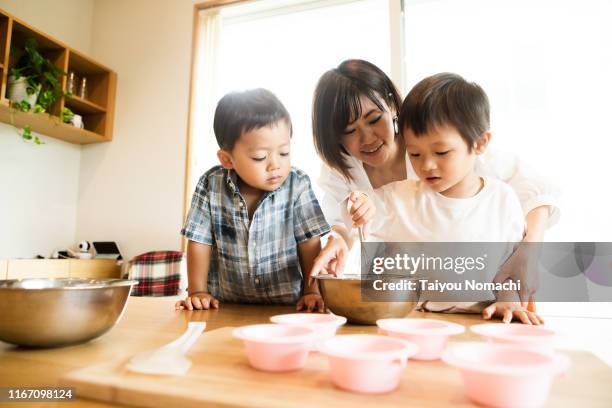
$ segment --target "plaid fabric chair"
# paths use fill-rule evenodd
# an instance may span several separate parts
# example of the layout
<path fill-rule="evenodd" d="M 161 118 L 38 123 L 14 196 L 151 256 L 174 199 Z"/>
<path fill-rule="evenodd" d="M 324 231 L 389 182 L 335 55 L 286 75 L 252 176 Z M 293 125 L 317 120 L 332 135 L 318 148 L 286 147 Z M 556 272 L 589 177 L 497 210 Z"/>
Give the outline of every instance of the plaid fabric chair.
<path fill-rule="evenodd" d="M 179 294 L 186 284 L 183 252 L 177 251 L 152 251 L 136 256 L 130 260 L 127 269 L 127 274 L 129 279 L 133 279 L 139 282 L 133 289 L 131 295 L 134 296 L 173 296 Z"/>

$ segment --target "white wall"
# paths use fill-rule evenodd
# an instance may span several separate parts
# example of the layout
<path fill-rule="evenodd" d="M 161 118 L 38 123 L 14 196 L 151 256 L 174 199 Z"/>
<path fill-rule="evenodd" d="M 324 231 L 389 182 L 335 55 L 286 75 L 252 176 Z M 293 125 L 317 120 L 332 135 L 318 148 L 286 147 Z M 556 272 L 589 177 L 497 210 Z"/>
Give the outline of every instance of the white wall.
<path fill-rule="evenodd" d="M 85 146 L 82 153 L 76 234 L 79 239 L 116 240 L 125 258 L 151 250 L 180 248 L 186 143 L 193 13 L 194 0 L 103 0 L 94 3 L 92 38 L 92 56 L 116 71 L 118 75 L 114 135 L 112 143 Z"/>
<path fill-rule="evenodd" d="M 81 147 L 40 135 L 46 144 L 39 146 L 23 142 L 12 126 L 0 123 L 0 258 L 31 257 L 37 254 L 48 256 L 56 248 L 62 248 L 74 244 L 75 237 Z M 33 26 L 86 53 L 90 53 L 90 43 L 93 0 L 0 0 L 1 8 Z"/>
<path fill-rule="evenodd" d="M 0 8 L 32 26 L 54 37 L 72 47 L 86 54 L 90 54 L 92 14 L 95 0 L 0 0 Z"/>

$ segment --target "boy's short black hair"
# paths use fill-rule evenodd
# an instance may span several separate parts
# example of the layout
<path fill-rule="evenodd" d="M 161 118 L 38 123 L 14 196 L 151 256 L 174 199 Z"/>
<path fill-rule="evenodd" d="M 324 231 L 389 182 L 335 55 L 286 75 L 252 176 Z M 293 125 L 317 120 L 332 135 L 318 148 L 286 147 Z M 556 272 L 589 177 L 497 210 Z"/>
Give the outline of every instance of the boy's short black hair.
<path fill-rule="evenodd" d="M 327 71 L 320 79 L 314 92 L 312 115 L 312 123 L 314 143 L 317 152 L 326 164 L 340 172 L 349 180 L 351 179 L 346 157 L 348 153 L 341 145 L 341 138 L 347 125 L 361 116 L 361 105 L 359 99 L 362 94 L 370 100 L 383 112 L 382 100 L 392 110 L 398 111 L 401 103 L 399 93 L 390 78 L 378 67 L 367 61 L 355 59 L 343 61 L 337 68 Z"/>
<path fill-rule="evenodd" d="M 484 91 L 478 84 L 467 81 L 459 75 L 451 73 L 440 73 L 424 79 L 414 86 L 404 100 L 399 115 L 399 124 L 401 132 L 408 127 L 417 137 L 439 126 L 450 125 L 456 128 L 468 146 L 470 152 L 475 143 L 484 132 L 490 129 L 490 108 L 488 98 Z"/>
<path fill-rule="evenodd" d="M 271 91 L 261 88 L 239 92 L 226 93 L 218 103 L 215 111 L 213 127 L 219 147 L 224 150 L 231 151 L 243 132 L 275 124 L 281 120 L 285 120 L 292 134 L 292 125 L 289 113 L 277 97 Z"/>

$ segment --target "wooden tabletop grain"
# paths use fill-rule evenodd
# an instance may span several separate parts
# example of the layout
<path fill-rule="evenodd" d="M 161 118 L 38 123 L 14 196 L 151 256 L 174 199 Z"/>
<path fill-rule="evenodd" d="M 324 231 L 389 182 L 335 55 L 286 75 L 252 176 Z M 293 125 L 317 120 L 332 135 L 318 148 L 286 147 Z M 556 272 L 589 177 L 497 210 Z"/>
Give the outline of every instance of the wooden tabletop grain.
<path fill-rule="evenodd" d="M 96 340 L 80 345 L 54 349 L 23 349 L 0 342 L 0 387 L 57 387 L 60 378 L 77 369 L 119 358 L 128 357 L 140 351 L 156 348 L 174 339 L 184 331 L 189 321 L 207 321 L 207 333 L 218 328 L 268 322 L 271 315 L 294 312 L 293 306 L 270 306 L 223 304 L 219 310 L 199 311 L 174 311 L 174 298 L 143 298 L 131 297 L 129 301 L 126 311 L 120 322 L 109 332 Z M 612 407 L 612 370 L 590 353 L 580 352 L 571 354 L 572 360 L 579 361 L 580 373 L 576 373 L 575 387 L 591 391 L 582 393 L 584 406 L 599 405 L 608 398 Z M 416 316 L 448 320 L 468 326 L 483 322 L 478 315 L 450 315 L 416 312 L 412 313 Z M 376 326 L 345 325 L 339 330 L 339 334 L 356 333 L 376 333 Z M 79 407 L 103 407 L 111 405 L 80 398 L 76 394 Z M 76 407 L 72 401 L 67 403 L 45 403 L 44 407 Z M 467 330 L 465 334 L 457 336 L 457 340 L 471 340 L 477 338 Z M 18 407 L 40 406 L 40 404 L 19 403 Z"/>

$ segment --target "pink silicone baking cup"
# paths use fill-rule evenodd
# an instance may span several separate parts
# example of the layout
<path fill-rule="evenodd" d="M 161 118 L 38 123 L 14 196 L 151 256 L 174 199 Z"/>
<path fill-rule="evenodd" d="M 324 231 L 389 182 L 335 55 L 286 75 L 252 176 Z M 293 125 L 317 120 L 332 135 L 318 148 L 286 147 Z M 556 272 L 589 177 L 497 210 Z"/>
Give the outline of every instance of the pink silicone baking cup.
<path fill-rule="evenodd" d="M 379 329 L 379 333 L 393 337 L 400 338 L 419 345 L 419 352 L 410 358 L 417 360 L 434 360 L 439 359 L 448 341 L 448 336 L 459 334 L 465 332 L 465 327 L 461 325 L 440 320 L 416 318 L 393 318 L 389 319 L 381 319 L 376 322 Z"/>
<path fill-rule="evenodd" d="M 505 344 L 483 343 L 460 343 L 449 346 L 442 356 L 443 361 L 460 369 L 463 381 L 465 394 L 470 399 L 477 403 L 495 407 L 540 407 L 544 405 L 548 397 L 552 381 L 558 376 L 565 373 L 569 368 L 570 362 L 567 357 L 549 352 L 527 349 L 521 346 Z"/>
<path fill-rule="evenodd" d="M 487 324 L 480 324 L 471 326 L 470 330 L 492 342 L 497 343 L 521 345 L 529 348 L 545 350 L 553 350 L 559 339 L 559 335 L 554 331 L 545 327 L 515 323 L 511 324 L 495 323 L 489 323 Z"/>
<path fill-rule="evenodd" d="M 249 363 L 252 367 L 259 370 L 277 372 L 298 370 L 304 367 L 309 352 L 316 337 L 313 329 L 306 327 L 272 324 L 258 324 L 235 329 L 232 335 L 244 341 L 245 349 Z"/>
<path fill-rule="evenodd" d="M 345 390 L 362 393 L 383 393 L 392 391 L 398 387 L 401 373 L 406 366 L 408 357 L 415 354 L 418 350 L 418 345 L 399 339 L 384 336 L 370 335 L 342 335 L 326 340 L 320 346 L 319 351 L 328 357 L 330 365 L 330 371 L 332 382 L 338 387 Z"/>
<path fill-rule="evenodd" d="M 270 319 L 273 323 L 297 326 L 303 326 L 313 329 L 318 340 L 325 340 L 334 336 L 338 328 L 346 323 L 347 319 L 344 317 L 331 314 L 313 313 L 293 313 L 293 314 L 274 315 Z"/>

